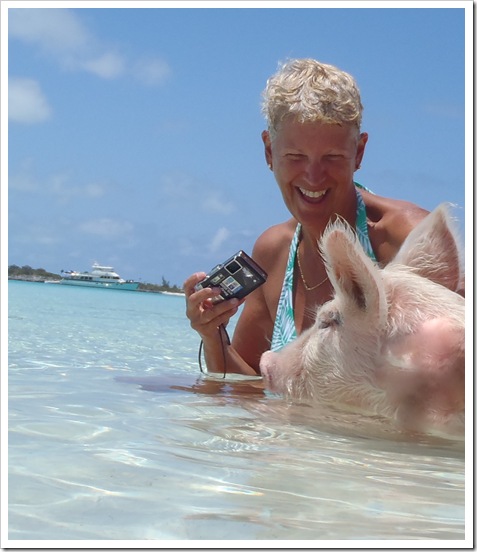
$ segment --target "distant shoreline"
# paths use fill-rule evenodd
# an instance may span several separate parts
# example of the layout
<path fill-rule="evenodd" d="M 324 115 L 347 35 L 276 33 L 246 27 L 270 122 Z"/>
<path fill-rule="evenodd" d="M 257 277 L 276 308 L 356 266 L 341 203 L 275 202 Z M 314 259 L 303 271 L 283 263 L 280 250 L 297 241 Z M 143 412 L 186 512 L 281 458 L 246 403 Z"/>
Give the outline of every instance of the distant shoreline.
<path fill-rule="evenodd" d="M 17 281 L 21 281 L 33 283 L 45 283 L 46 280 L 52 280 L 52 278 L 45 277 L 32 275 L 17 275 L 13 276 L 8 276 L 8 280 Z M 185 296 L 185 292 L 174 292 L 157 290 L 147 289 L 142 289 L 138 288 L 137 290 L 126 290 L 129 291 L 135 291 L 143 293 L 151 293 L 168 295 L 175 296 Z M 60 282 L 60 279 L 57 279 L 58 283 Z M 93 288 L 96 289 L 102 289 L 100 288 Z"/>
<path fill-rule="evenodd" d="M 31 276 L 21 275 L 17 275 L 15 276 L 8 276 L 8 280 L 14 280 L 31 282 L 38 283 L 43 283 L 48 279 L 52 279 L 40 276 Z"/>

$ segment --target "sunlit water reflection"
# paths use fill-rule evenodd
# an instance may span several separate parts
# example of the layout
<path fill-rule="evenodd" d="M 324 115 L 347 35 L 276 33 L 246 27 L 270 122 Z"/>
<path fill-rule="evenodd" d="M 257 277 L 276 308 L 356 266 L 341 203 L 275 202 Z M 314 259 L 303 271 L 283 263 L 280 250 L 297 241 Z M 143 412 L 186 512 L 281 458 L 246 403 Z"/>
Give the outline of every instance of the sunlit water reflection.
<path fill-rule="evenodd" d="M 351 415 L 336 421 L 329 412 L 320 416 L 309 407 L 287 404 L 282 398 L 262 393 L 257 381 L 200 379 L 197 364 L 198 339 L 185 318 L 183 298 L 153 294 L 82 289 L 40 284 L 9 282 L 9 538 L 41 540 L 193 540 L 448 539 L 464 539 L 464 452 L 459 444 L 436 440 L 413 440 L 378 434 Z"/>

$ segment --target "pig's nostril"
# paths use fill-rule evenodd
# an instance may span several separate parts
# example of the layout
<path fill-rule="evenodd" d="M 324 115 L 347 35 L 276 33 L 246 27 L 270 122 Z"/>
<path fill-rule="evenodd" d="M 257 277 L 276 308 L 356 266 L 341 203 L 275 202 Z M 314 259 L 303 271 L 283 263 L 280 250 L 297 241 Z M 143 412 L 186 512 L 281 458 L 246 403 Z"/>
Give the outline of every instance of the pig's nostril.
<path fill-rule="evenodd" d="M 263 377 L 269 379 L 269 375 L 267 367 L 262 360 L 260 363 L 260 371 Z"/>
<path fill-rule="evenodd" d="M 266 352 L 261 358 L 259 366 L 261 374 L 267 381 L 271 381 L 271 371 L 270 369 L 272 365 L 272 359 L 270 359 L 270 354 L 269 356 Z"/>

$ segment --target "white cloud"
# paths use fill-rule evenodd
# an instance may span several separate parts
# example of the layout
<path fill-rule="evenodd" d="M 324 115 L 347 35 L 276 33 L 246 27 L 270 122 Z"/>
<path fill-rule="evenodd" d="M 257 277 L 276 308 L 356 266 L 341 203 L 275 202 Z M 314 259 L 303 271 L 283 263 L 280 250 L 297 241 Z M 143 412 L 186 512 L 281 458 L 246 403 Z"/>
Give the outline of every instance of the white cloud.
<path fill-rule="evenodd" d="M 55 245 L 62 242 L 61 241 L 57 236 L 42 235 L 34 234 L 32 238 L 32 240 L 40 245 L 47 245 L 45 246 Z"/>
<path fill-rule="evenodd" d="M 184 200 L 194 201 L 196 200 L 198 185 L 189 175 L 178 171 L 163 175 L 160 180 L 160 188 L 162 192 L 166 197 L 168 199 L 180 202 Z"/>
<path fill-rule="evenodd" d="M 123 74 L 125 69 L 125 64 L 123 59 L 118 54 L 107 52 L 92 60 L 83 62 L 82 65 L 84 69 L 102 78 L 109 79 L 115 78 Z"/>
<path fill-rule="evenodd" d="M 223 243 L 227 240 L 230 235 L 230 231 L 224 227 L 220 227 L 217 231 L 213 237 L 209 245 L 209 253 L 214 254 L 218 252 Z"/>
<path fill-rule="evenodd" d="M 58 64 L 65 69 L 75 71 L 85 71 L 105 79 L 111 79 L 123 76 L 131 76 L 146 85 L 161 85 L 168 79 L 172 72 L 167 62 L 159 57 L 136 59 L 128 59 L 109 45 L 105 43 L 88 30 L 78 14 L 80 10 L 74 10 L 58 8 L 24 8 L 18 9 L 11 8 L 9 12 L 9 37 L 31 44 L 44 56 Z"/>
<path fill-rule="evenodd" d="M 171 74 L 171 69 L 167 62 L 159 58 L 144 60 L 137 61 L 133 69 L 133 72 L 139 81 L 147 85 L 161 85 L 168 79 Z"/>
<path fill-rule="evenodd" d="M 33 161 L 32 158 L 25 158 L 20 164 L 18 172 L 9 175 L 8 182 L 8 186 L 9 190 L 14 190 L 22 192 L 34 192 L 40 190 L 39 184 L 36 178 L 32 174 L 32 165 Z"/>
<path fill-rule="evenodd" d="M 97 219 L 86 221 L 79 225 L 79 230 L 84 233 L 93 235 L 108 240 L 112 240 L 129 236 L 133 229 L 133 225 L 127 221 L 120 221 L 107 218 L 100 218 L 102 219 Z"/>
<path fill-rule="evenodd" d="M 215 193 L 212 195 L 210 195 L 206 198 L 204 200 L 201 205 L 204 211 L 212 213 L 227 214 L 232 213 L 235 209 L 234 205 L 229 201 L 225 200 L 222 195 L 223 194 Z"/>
<path fill-rule="evenodd" d="M 86 185 L 81 189 L 80 188 L 80 193 L 84 196 L 88 198 L 97 198 L 101 197 L 105 195 L 105 188 L 101 184 L 95 183 L 91 183 Z"/>
<path fill-rule="evenodd" d="M 48 246 L 55 245 L 62 242 L 62 238 L 50 224 L 40 225 L 30 225 L 23 223 L 18 231 L 15 232 L 12 238 L 17 244 L 26 244 L 31 247 L 33 245 Z"/>
<path fill-rule="evenodd" d="M 51 118 L 52 110 L 39 85 L 35 80 L 23 78 L 10 77 L 9 82 L 9 94 L 8 98 L 9 104 L 9 120 L 21 123 L 30 124 L 41 123 Z"/>
<path fill-rule="evenodd" d="M 88 49 L 93 40 L 90 34 L 72 11 L 66 9 L 24 8 L 13 8 L 8 11 L 9 21 L 9 36 L 36 45 L 42 52 L 53 56 L 58 59 L 63 59 L 68 56 Z"/>
<path fill-rule="evenodd" d="M 93 200 L 102 197 L 107 193 L 108 185 L 100 182 L 92 182 L 84 184 L 78 184 L 69 172 L 58 172 L 50 175 L 46 178 L 40 180 L 35 173 L 35 168 L 33 165 L 32 159 L 28 158 L 21 163 L 18 171 L 10 175 L 8 185 L 10 190 L 19 192 L 48 194 L 56 199 L 63 204 L 78 200 Z"/>
<path fill-rule="evenodd" d="M 180 255 L 184 256 L 189 257 L 197 253 L 198 247 L 190 238 L 182 237 L 178 239 L 175 249 Z"/>
<path fill-rule="evenodd" d="M 51 176 L 44 188 L 55 196 L 65 204 L 73 199 L 95 199 L 101 197 L 105 194 L 105 187 L 98 183 L 91 183 L 84 185 L 78 185 L 73 182 L 69 174 L 65 173 L 59 173 Z"/>
<path fill-rule="evenodd" d="M 187 205 L 192 205 L 194 209 L 198 208 L 203 212 L 210 214 L 216 214 L 227 215 L 235 211 L 235 207 L 232 202 L 224 198 L 223 192 L 200 182 L 189 175 L 181 172 L 172 172 L 161 177 L 161 191 L 171 202 L 178 203 L 183 206 L 185 201 Z"/>
<path fill-rule="evenodd" d="M 463 106 L 458 105 L 444 104 L 432 103 L 434 104 L 428 104 L 424 106 L 424 110 L 429 114 L 444 118 L 451 119 L 456 119 L 463 118 L 464 114 L 464 110 Z"/>

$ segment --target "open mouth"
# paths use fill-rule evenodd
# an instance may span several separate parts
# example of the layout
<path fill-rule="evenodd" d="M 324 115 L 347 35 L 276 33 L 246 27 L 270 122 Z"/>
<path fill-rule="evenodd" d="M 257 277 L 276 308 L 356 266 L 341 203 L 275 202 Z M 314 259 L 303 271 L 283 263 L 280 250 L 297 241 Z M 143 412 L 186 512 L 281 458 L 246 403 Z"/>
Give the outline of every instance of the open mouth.
<path fill-rule="evenodd" d="M 314 201 L 319 200 L 325 196 L 327 192 L 327 190 L 315 191 L 308 190 L 300 187 L 298 189 L 302 196 L 303 196 L 309 200 L 310 200 Z"/>

